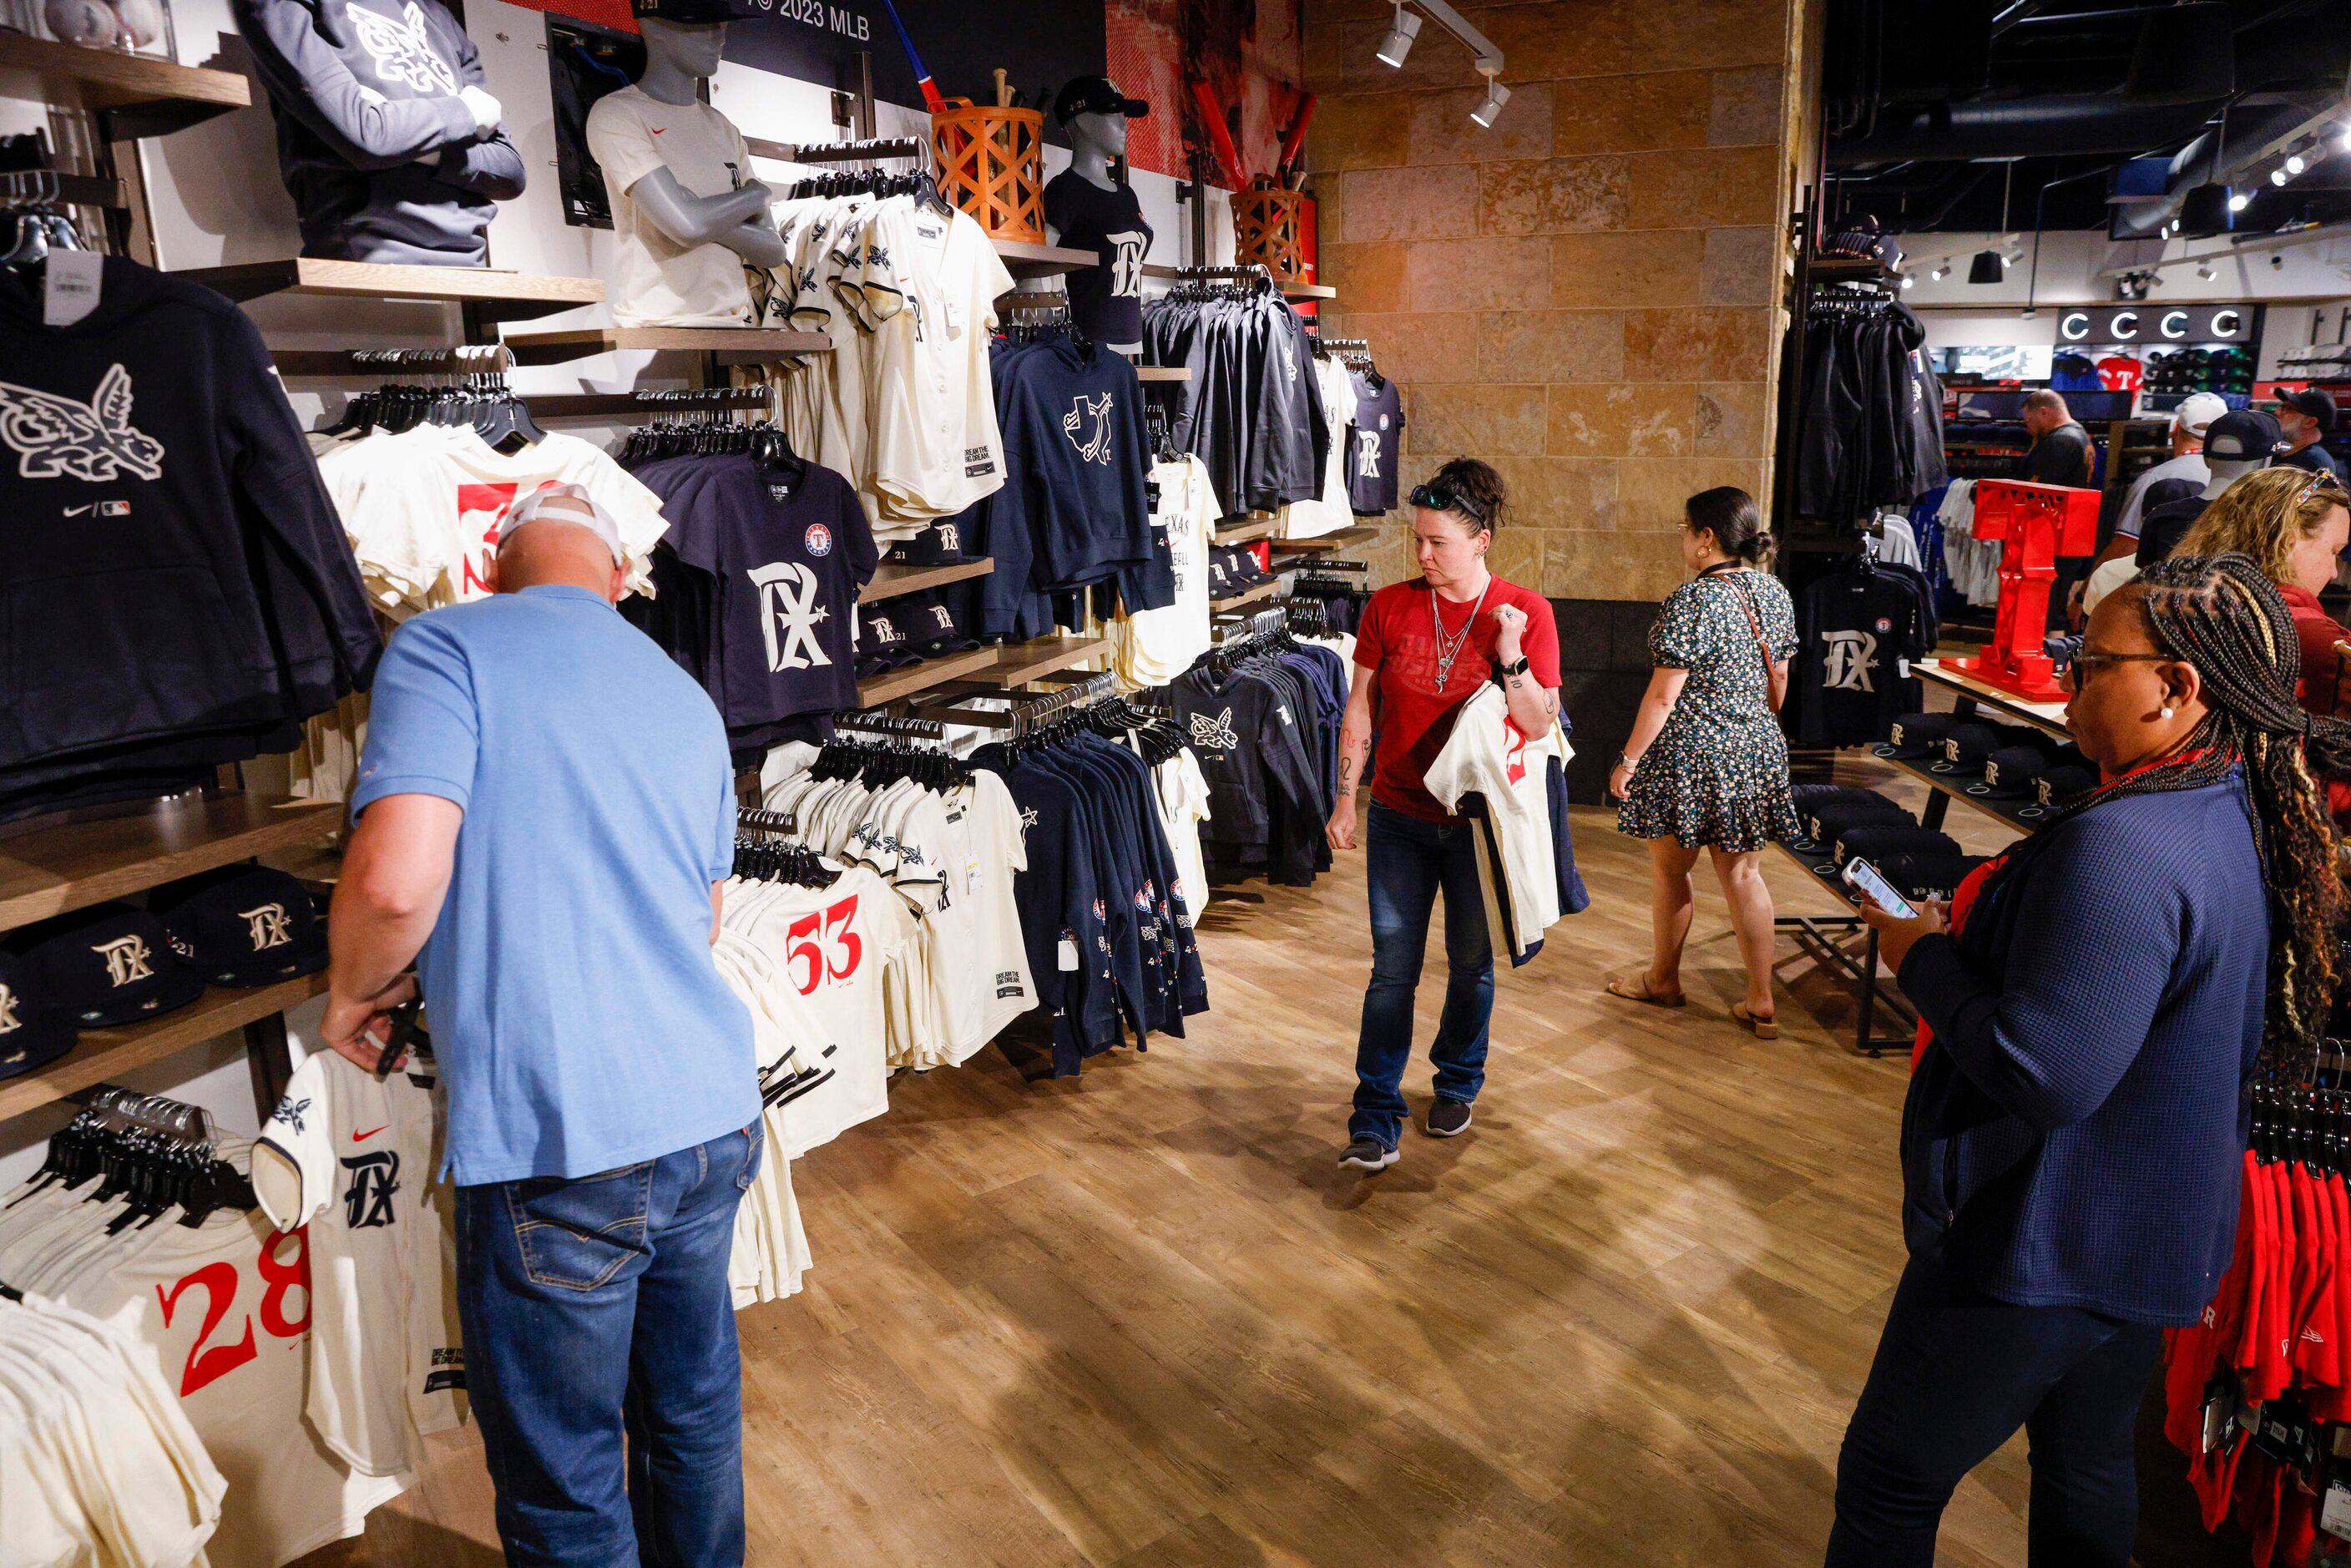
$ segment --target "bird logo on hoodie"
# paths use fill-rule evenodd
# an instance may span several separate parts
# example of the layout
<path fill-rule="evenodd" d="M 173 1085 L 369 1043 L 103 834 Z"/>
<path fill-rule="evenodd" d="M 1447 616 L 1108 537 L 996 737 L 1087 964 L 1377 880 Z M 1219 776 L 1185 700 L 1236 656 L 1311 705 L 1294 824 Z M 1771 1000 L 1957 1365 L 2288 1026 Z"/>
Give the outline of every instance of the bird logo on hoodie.
<path fill-rule="evenodd" d="M 1061 417 L 1064 432 L 1082 460 L 1108 465 L 1112 460 L 1113 443 L 1110 418 L 1113 394 L 1107 392 L 1093 397 L 1080 395 L 1073 398 L 1071 409 Z"/>
<path fill-rule="evenodd" d="M 375 62 L 381 80 L 402 84 L 422 95 L 457 95 L 462 89 L 453 68 L 432 46 L 426 16 L 415 0 L 408 0 L 399 18 L 390 17 L 350 0 L 345 0 L 344 9 L 360 44 Z"/>
<path fill-rule="evenodd" d="M 19 476 L 27 479 L 66 477 L 90 482 L 106 482 L 126 475 L 151 482 L 162 477 L 164 444 L 131 425 L 132 383 L 125 367 L 116 362 L 100 378 L 90 402 L 0 381 L 0 440 L 19 455 Z"/>

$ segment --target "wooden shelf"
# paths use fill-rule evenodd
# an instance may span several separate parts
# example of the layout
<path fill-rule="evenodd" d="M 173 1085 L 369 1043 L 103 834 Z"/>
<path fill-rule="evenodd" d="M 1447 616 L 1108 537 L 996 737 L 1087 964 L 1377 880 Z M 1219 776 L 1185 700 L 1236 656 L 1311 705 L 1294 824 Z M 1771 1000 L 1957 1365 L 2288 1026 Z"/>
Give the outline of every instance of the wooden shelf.
<path fill-rule="evenodd" d="M 8 33 L 0 35 L 0 95 L 26 98 L 107 115 L 110 138 L 132 140 L 167 134 L 252 103 L 250 83 L 240 74 L 181 65 L 155 57 L 78 46 Z"/>
<path fill-rule="evenodd" d="M 1164 383 L 1188 382 L 1192 378 L 1192 371 L 1186 367 L 1137 366 L 1138 382 L 1144 383 Z"/>
<path fill-rule="evenodd" d="M 1229 528 L 1219 528 L 1212 533 L 1211 541 L 1213 545 L 1223 547 L 1270 538 L 1279 520 L 1270 517 L 1260 518 L 1249 518 Z"/>
<path fill-rule="evenodd" d="M 1211 611 L 1221 614 L 1270 597 L 1280 591 L 1280 584 L 1278 578 L 1226 599 L 1211 601 Z"/>
<path fill-rule="evenodd" d="M 1285 298 L 1293 300 L 1332 301 L 1336 299 L 1338 292 L 1334 287 L 1303 283 L 1288 283 L 1280 286 Z"/>
<path fill-rule="evenodd" d="M 603 285 L 597 279 L 531 275 L 482 268 L 374 264 L 308 257 L 173 271 L 172 277 L 203 285 L 240 302 L 276 294 L 348 298 L 370 298 L 470 303 L 480 306 L 482 315 L 493 319 L 528 319 L 597 303 L 603 298 Z"/>
<path fill-rule="evenodd" d="M 1872 747 L 1872 755 L 1948 796 L 1963 802 L 2026 835 L 2038 830 L 2038 821 L 2020 814 L 2029 809 L 2038 816 L 2045 812 L 2033 796 L 1999 798 L 1970 792 L 1967 776 L 1941 770 L 1954 768 L 1952 764 L 1923 765 L 1916 759 L 1895 757 Z M 1980 784 L 1980 774 L 1971 781 Z"/>
<path fill-rule="evenodd" d="M 999 649 L 985 647 L 928 660 L 858 683 L 860 706 L 872 707 L 902 698 L 953 680 L 971 676 L 987 670 L 996 661 Z"/>
<path fill-rule="evenodd" d="M 860 590 L 858 603 L 883 601 L 961 580 L 989 574 L 993 570 L 993 559 L 987 557 L 957 565 L 918 566 L 885 560 L 879 566 L 873 578 Z"/>
<path fill-rule="evenodd" d="M 503 340 L 518 365 L 539 365 L 563 362 L 600 354 L 628 350 L 676 350 L 715 353 L 722 364 L 769 362 L 797 354 L 829 351 L 832 343 L 828 334 L 757 328 L 635 328 L 603 327 L 571 330 L 508 334 Z"/>
<path fill-rule="evenodd" d="M 2011 719 L 2035 727 L 2059 739 L 2069 740 L 2073 738 L 2064 720 L 2064 702 L 2029 702 L 1966 673 L 1949 667 L 1943 659 L 1928 659 L 1913 664 L 1912 673 L 1922 679 L 1938 685 Z"/>
<path fill-rule="evenodd" d="M 995 657 L 990 667 L 982 669 L 975 678 L 1005 690 L 1077 664 L 1105 652 L 1108 643 L 1102 637 L 1057 636 L 1041 637 L 1028 642 L 1006 644 L 991 651 Z"/>
<path fill-rule="evenodd" d="M 344 811 L 341 803 L 292 800 L 245 792 L 171 803 L 137 813 L 44 828 L 0 840 L 0 931 L 163 883 L 191 874 L 325 836 L 340 827 Z"/>
<path fill-rule="evenodd" d="M 1336 551 L 1375 539 L 1379 531 L 1376 528 L 1358 526 L 1319 537 L 1275 541 L 1277 553 L 1324 553 Z"/>
<path fill-rule="evenodd" d="M 1100 266 L 1100 259 L 1095 251 L 997 239 L 994 246 L 1007 270 L 1017 279 L 1060 275 Z"/>
<path fill-rule="evenodd" d="M 0 1083 L 0 1120 L 10 1118 L 277 1013 L 327 990 L 327 977 L 323 972 L 270 986 L 249 988 L 207 988 L 194 1002 L 143 1023 L 118 1028 L 83 1030 L 72 1050 L 47 1067 Z"/>

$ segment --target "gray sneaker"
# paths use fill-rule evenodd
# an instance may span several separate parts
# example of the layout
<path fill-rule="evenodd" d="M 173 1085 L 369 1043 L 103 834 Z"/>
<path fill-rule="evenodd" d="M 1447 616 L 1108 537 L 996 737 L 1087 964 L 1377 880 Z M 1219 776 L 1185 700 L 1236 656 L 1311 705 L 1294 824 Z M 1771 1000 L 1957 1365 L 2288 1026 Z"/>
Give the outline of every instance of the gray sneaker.
<path fill-rule="evenodd" d="M 1386 1146 L 1369 1137 L 1359 1137 L 1351 1142 L 1339 1162 L 1342 1166 L 1356 1168 L 1367 1173 L 1376 1173 L 1396 1164 L 1400 1158 L 1400 1151 Z"/>
<path fill-rule="evenodd" d="M 1439 1098 L 1433 1103 L 1425 1124 L 1427 1135 L 1443 1138 L 1456 1136 L 1468 1129 L 1472 1122 L 1471 1107 L 1468 1103 Z"/>

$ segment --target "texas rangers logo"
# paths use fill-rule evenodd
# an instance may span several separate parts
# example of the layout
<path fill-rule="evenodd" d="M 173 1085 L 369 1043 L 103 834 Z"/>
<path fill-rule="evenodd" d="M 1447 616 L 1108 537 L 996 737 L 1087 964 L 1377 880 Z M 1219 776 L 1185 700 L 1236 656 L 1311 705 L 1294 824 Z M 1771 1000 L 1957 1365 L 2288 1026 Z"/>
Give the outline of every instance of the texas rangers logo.
<path fill-rule="evenodd" d="M 17 1002 L 12 988 L 4 984 L 0 984 L 0 1035 L 15 1032 L 23 1027 L 17 1012 Z"/>
<path fill-rule="evenodd" d="M 272 902 L 238 914 L 237 917 L 247 922 L 249 945 L 254 952 L 291 945 L 287 911 L 282 904 Z"/>
<path fill-rule="evenodd" d="M 399 18 L 388 17 L 350 0 L 343 6 L 361 45 L 374 60 L 380 76 L 386 81 L 402 84 L 420 93 L 459 94 L 461 86 L 454 70 L 432 47 L 425 14 L 413 0 L 409 0 Z"/>
<path fill-rule="evenodd" d="M 1358 429 L 1357 475 L 1362 477 L 1375 478 L 1379 477 L 1381 458 L 1381 437 L 1378 432 Z"/>
<path fill-rule="evenodd" d="M 1113 448 L 1110 418 L 1113 394 L 1105 392 L 1094 397 L 1078 396 L 1073 398 L 1071 409 L 1061 420 L 1066 435 L 1082 460 L 1108 465 L 1112 462 Z"/>
<path fill-rule="evenodd" d="M 832 547 L 832 537 L 829 527 L 821 523 L 810 523 L 804 532 L 804 544 L 808 554 L 817 559 L 829 555 Z"/>
<path fill-rule="evenodd" d="M 390 1227 L 397 1217 L 392 1200 L 400 1190 L 398 1177 L 400 1160 L 396 1151 L 381 1150 L 369 1155 L 341 1158 L 340 1164 L 351 1174 L 350 1184 L 343 1196 L 347 1228 L 353 1229 Z"/>
<path fill-rule="evenodd" d="M 1107 916 L 1106 905 L 1103 900 L 1098 898 L 1092 902 L 1092 910 L 1093 917 L 1098 921 L 1105 921 Z"/>
<path fill-rule="evenodd" d="M 107 965 L 111 987 L 119 988 L 140 979 L 152 977 L 153 973 L 150 961 L 152 951 L 141 936 L 133 934 L 103 944 L 94 945 L 91 950 L 100 956 Z"/>
<path fill-rule="evenodd" d="M 1232 710 L 1228 706 L 1214 717 L 1199 712 L 1189 716 L 1188 720 L 1192 744 L 1196 747 L 1214 748 L 1220 751 L 1237 748 L 1238 745 L 1238 736 L 1232 723 Z"/>
<path fill-rule="evenodd" d="M 102 375 L 89 403 L 0 381 L 0 440 L 19 455 L 19 477 L 33 479 L 62 476 L 91 482 L 110 481 L 125 475 L 150 481 L 160 478 L 166 447 L 131 424 L 132 382 L 123 366 L 116 362 Z"/>
<path fill-rule="evenodd" d="M 961 550 L 957 525 L 944 522 L 934 526 L 937 545 L 942 551 L 959 554 Z"/>
<path fill-rule="evenodd" d="M 1877 645 L 1876 638 L 1866 632 L 1832 632 L 1824 635 L 1825 654 L 1824 687 L 1873 694 L 1871 675 Z"/>
<path fill-rule="evenodd" d="M 760 590 L 760 623 L 770 673 L 829 665 L 832 663 L 819 643 L 816 627 L 828 618 L 829 612 L 816 601 L 820 585 L 810 569 L 798 562 L 778 562 L 749 570 L 747 575 Z"/>

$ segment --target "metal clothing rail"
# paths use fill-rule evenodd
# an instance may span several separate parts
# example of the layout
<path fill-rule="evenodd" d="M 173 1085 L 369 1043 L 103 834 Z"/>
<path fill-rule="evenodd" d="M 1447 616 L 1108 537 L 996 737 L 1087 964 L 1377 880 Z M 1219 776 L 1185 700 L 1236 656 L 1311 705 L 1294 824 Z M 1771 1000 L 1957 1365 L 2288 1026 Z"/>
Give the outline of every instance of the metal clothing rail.
<path fill-rule="evenodd" d="M 841 714 L 834 721 L 835 730 L 849 729 L 896 738 L 941 741 L 945 739 L 944 726 L 938 720 L 868 709 Z"/>
<path fill-rule="evenodd" d="M 502 344 L 467 344 L 444 347 L 333 350 L 273 350 L 270 357 L 282 376 L 319 378 L 379 373 L 390 371 L 428 374 L 504 374 L 514 367 L 510 351 Z"/>
<path fill-rule="evenodd" d="M 797 819 L 794 811 L 756 808 L 739 808 L 737 813 L 738 831 L 745 830 L 790 835 L 797 834 Z"/>
<path fill-rule="evenodd" d="M 914 137 L 894 137 L 826 143 L 784 143 L 758 139 L 747 139 L 747 147 L 756 155 L 775 161 L 813 165 L 831 163 L 929 157 L 931 149 L 926 140 Z"/>

